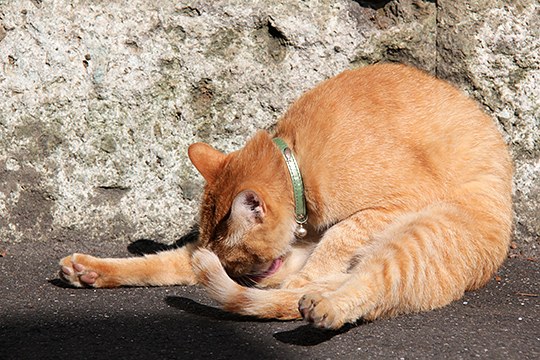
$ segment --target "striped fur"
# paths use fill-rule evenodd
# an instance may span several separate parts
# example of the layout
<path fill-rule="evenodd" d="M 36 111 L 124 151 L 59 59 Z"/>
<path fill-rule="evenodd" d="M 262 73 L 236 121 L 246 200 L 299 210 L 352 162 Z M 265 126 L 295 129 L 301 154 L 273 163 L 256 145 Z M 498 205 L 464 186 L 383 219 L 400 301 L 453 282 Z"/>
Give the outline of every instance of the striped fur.
<path fill-rule="evenodd" d="M 371 319 L 438 308 L 460 298 L 464 292 L 485 285 L 506 257 L 512 225 L 511 192 L 512 167 L 506 146 L 492 121 L 469 99 L 449 84 L 413 68 L 394 64 L 383 64 L 345 72 L 322 83 L 295 102 L 279 122 L 274 135 L 259 131 L 241 150 L 225 155 L 202 143 L 191 145 L 189 158 L 207 181 L 201 208 L 200 237 L 197 244 L 191 248 L 155 255 L 163 261 L 157 266 L 154 258 L 136 260 L 100 259 L 85 260 L 86 255 L 73 255 L 62 260 L 62 277 L 72 284 L 103 287 L 130 284 L 176 284 L 200 283 L 228 311 L 265 318 L 292 319 L 302 317 L 319 327 L 336 328 L 361 318 Z M 284 161 L 271 139 L 273 135 L 281 137 L 292 147 L 304 178 L 308 208 L 310 237 L 300 242 L 294 238 L 294 205 L 290 181 Z"/>

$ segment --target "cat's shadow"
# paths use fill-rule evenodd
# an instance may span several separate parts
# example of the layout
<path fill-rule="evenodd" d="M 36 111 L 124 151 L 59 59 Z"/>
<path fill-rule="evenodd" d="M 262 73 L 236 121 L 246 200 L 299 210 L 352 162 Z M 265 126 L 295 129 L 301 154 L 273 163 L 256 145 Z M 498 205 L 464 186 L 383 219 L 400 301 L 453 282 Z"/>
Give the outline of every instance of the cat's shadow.
<path fill-rule="evenodd" d="M 154 254 L 163 251 L 171 250 L 182 247 L 189 243 L 195 242 L 198 238 L 199 234 L 199 228 L 195 225 L 185 234 L 178 240 L 171 244 L 166 244 L 157 242 L 153 240 L 143 239 L 137 240 L 128 245 L 127 249 L 131 254 L 140 256 L 150 254 Z"/>
<path fill-rule="evenodd" d="M 245 316 L 227 312 L 218 308 L 201 304 L 188 298 L 177 296 L 167 296 L 164 301 L 170 306 L 188 313 L 201 317 L 212 318 L 210 319 L 221 321 L 248 322 L 271 322 L 276 320 L 261 319 L 249 316 Z"/>
<path fill-rule="evenodd" d="M 337 335 L 343 334 L 358 326 L 360 324 L 348 324 L 337 330 L 325 330 L 316 328 L 308 324 L 304 324 L 294 329 L 276 333 L 272 335 L 275 339 L 283 343 L 301 346 L 314 346 L 330 340 Z M 168 305 L 188 313 L 198 316 L 210 318 L 213 320 L 222 321 L 245 322 L 267 323 L 272 322 L 279 322 L 279 320 L 271 319 L 261 319 L 254 317 L 240 315 L 226 312 L 217 308 L 201 304 L 193 300 L 184 297 L 172 296 L 168 296 L 165 300 Z"/>
<path fill-rule="evenodd" d="M 334 337 L 348 332 L 350 330 L 360 325 L 360 322 L 355 324 L 347 324 L 337 330 L 318 329 L 309 324 L 302 325 L 292 330 L 276 333 L 272 336 L 277 340 L 287 344 L 303 346 L 314 346 L 329 341 Z"/>

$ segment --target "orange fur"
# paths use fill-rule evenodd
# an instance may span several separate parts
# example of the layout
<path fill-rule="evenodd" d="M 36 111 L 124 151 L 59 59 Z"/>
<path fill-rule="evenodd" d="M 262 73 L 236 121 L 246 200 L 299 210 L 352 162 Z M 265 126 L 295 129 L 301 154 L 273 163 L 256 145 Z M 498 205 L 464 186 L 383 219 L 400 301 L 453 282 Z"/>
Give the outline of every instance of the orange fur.
<path fill-rule="evenodd" d="M 89 284 L 85 275 L 90 272 L 90 285 L 99 286 L 200 282 L 209 289 L 209 294 L 230 311 L 266 318 L 288 319 L 302 317 L 320 327 L 336 328 L 360 318 L 369 319 L 437 308 L 461 297 L 464 292 L 484 285 L 506 257 L 512 224 L 511 193 L 512 167 L 506 146 L 493 123 L 476 104 L 450 85 L 423 72 L 403 65 L 383 64 L 345 72 L 322 83 L 295 102 L 279 122 L 274 136 L 283 138 L 293 150 L 303 176 L 308 207 L 310 238 L 300 242 L 295 239 L 294 205 L 290 178 L 282 156 L 267 132 L 259 132 L 240 150 L 226 156 L 205 144 L 193 144 L 188 151 L 191 160 L 207 181 L 201 208 L 199 248 L 208 250 L 185 249 L 179 256 L 156 254 L 181 269 L 160 279 L 160 270 L 149 261 L 115 263 L 114 258 L 88 261 L 84 257 L 74 256 L 63 260 L 63 277 L 73 284 Z M 251 279 L 250 274 L 257 275 L 257 287 L 242 287 L 230 278 Z M 266 270 L 282 260 L 284 265 L 274 273 L 264 275 Z M 136 272 L 128 270 L 144 263 L 152 269 Z M 115 264 L 114 271 L 100 265 Z M 99 283 L 110 278 L 115 281 Z"/>

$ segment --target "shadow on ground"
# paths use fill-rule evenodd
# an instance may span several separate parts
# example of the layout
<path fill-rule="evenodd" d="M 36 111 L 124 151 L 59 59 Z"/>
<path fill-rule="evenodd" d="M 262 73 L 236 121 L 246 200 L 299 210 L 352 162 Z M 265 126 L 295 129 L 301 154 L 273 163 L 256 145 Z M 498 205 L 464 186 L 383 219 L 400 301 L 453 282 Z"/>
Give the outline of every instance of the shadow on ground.
<path fill-rule="evenodd" d="M 184 246 L 189 243 L 195 242 L 198 238 L 199 234 L 199 228 L 195 225 L 184 235 L 180 239 L 176 241 L 172 244 L 166 244 L 157 242 L 153 240 L 145 239 L 141 239 L 134 242 L 128 245 L 127 249 L 131 254 L 138 255 L 154 254 L 163 251 L 172 250 Z"/>
<path fill-rule="evenodd" d="M 246 338 L 234 323 L 223 322 L 207 324 L 207 318 L 186 318 L 185 316 L 155 315 L 150 319 L 136 317 L 126 314 L 122 316 L 112 315 L 108 318 L 85 317 L 74 320 L 34 315 L 4 322 L 1 329 L 2 337 L 1 359 L 48 359 L 57 358 L 128 359 L 153 359 L 166 358 L 196 359 L 212 358 L 267 359 L 288 358 L 284 351 L 273 351 L 263 342 L 258 342 L 251 338 Z"/>

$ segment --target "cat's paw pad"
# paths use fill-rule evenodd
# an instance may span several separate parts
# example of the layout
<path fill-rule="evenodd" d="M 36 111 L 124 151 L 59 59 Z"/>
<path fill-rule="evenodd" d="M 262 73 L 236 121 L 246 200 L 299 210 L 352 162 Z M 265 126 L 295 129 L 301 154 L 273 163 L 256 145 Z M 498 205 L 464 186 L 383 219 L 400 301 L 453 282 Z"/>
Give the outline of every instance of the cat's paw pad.
<path fill-rule="evenodd" d="M 332 305 L 330 299 L 319 293 L 313 293 L 311 294 L 307 294 L 302 297 L 299 302 L 298 309 L 304 319 L 305 320 L 320 328 L 331 329 L 339 329 L 344 323 L 343 317 L 338 309 Z"/>
<path fill-rule="evenodd" d="M 85 262 L 85 258 L 88 255 L 74 254 L 63 258 L 60 262 L 60 270 L 59 275 L 62 280 L 71 285 L 77 287 L 99 287 L 98 281 L 99 277 L 99 274 L 88 266 Z"/>
<path fill-rule="evenodd" d="M 311 281 L 309 278 L 303 275 L 298 274 L 288 278 L 284 280 L 280 287 L 288 289 L 302 288 L 309 284 Z"/>

